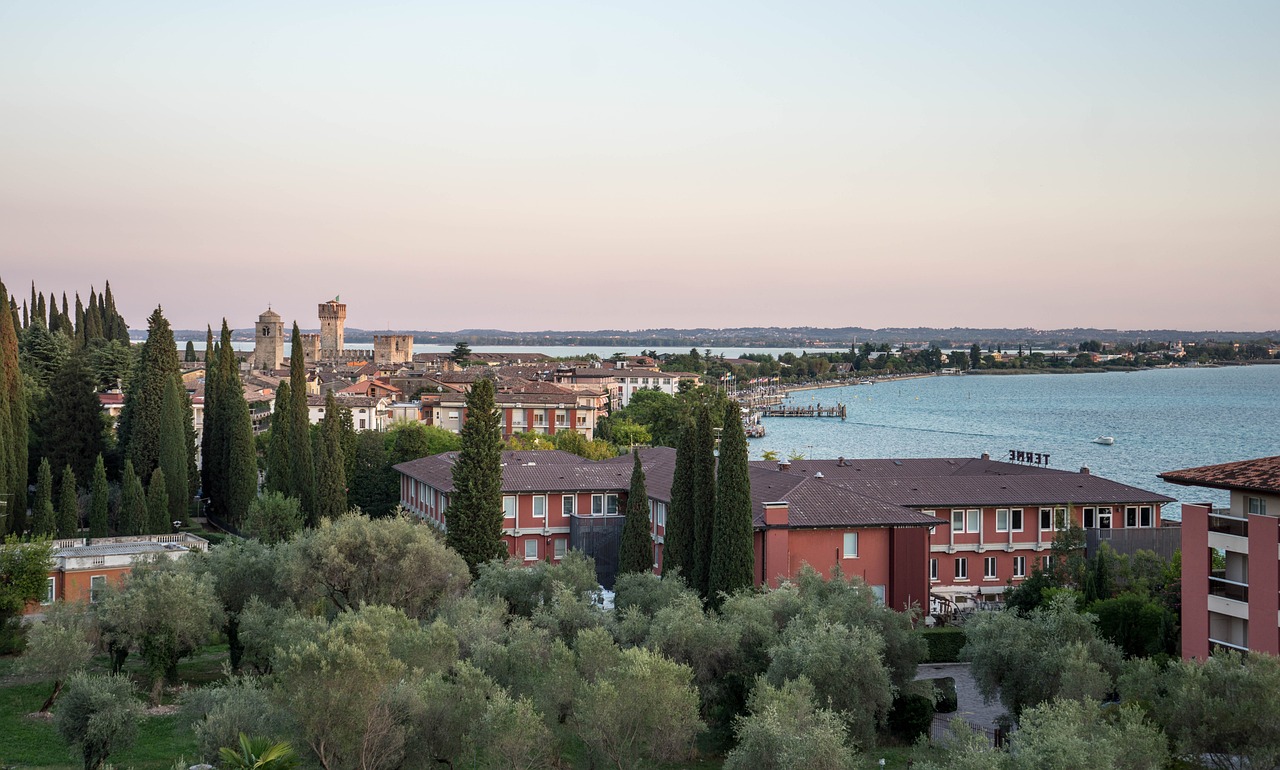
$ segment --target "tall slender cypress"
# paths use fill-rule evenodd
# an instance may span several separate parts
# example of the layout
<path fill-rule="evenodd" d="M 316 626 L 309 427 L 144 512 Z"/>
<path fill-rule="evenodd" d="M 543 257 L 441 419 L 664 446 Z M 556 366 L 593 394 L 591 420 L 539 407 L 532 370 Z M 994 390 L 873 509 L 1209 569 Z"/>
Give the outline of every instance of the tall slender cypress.
<path fill-rule="evenodd" d="M 290 368 L 290 386 L 291 408 L 289 417 L 291 438 L 290 454 L 292 473 L 290 493 L 298 498 L 302 512 L 308 524 L 313 526 L 317 521 L 318 510 L 316 504 L 316 478 L 311 439 L 305 364 L 299 328 L 295 320 L 292 330 Z"/>
<path fill-rule="evenodd" d="M 279 385 L 275 398 L 269 436 L 269 443 L 267 453 L 266 491 L 289 495 L 292 473 L 290 462 L 291 428 L 289 413 L 292 400 L 288 381 L 282 381 Z"/>
<path fill-rule="evenodd" d="M 33 511 L 32 532 L 37 536 L 56 536 L 57 522 L 53 499 L 53 482 L 51 468 L 47 458 L 42 458 L 37 471 L 37 480 Z"/>
<path fill-rule="evenodd" d="M 108 532 L 108 519 L 109 489 L 103 456 L 99 454 L 96 459 L 90 491 L 90 508 L 88 516 L 88 537 L 93 538 L 107 537 Z"/>
<path fill-rule="evenodd" d="M 191 363 L 198 361 L 193 341 L 189 339 L 186 342 L 184 354 L 184 362 Z"/>
<path fill-rule="evenodd" d="M 626 514 L 619 550 L 619 574 L 638 572 L 653 572 L 653 542 L 650 525 L 649 504 L 643 467 L 637 450 L 633 448 L 633 467 L 627 501 Z"/>
<path fill-rule="evenodd" d="M 167 381 L 162 407 L 162 417 L 158 464 L 157 469 L 163 469 L 167 487 L 166 502 L 169 508 L 164 532 L 169 532 L 168 521 L 186 521 L 188 517 L 188 502 L 190 489 L 188 481 L 189 461 L 193 452 L 193 437 L 187 429 L 191 424 L 189 400 L 185 391 L 179 387 L 179 380 L 173 376 Z"/>
<path fill-rule="evenodd" d="M 219 418 L 220 405 L 218 399 L 220 380 L 218 369 L 210 355 L 214 349 L 212 328 L 207 325 L 204 397 L 201 443 L 201 471 L 202 497 L 209 500 L 209 509 L 214 515 L 225 518 L 226 514 L 222 507 L 223 495 L 220 486 L 226 448 L 222 429 L 223 423 Z"/>
<path fill-rule="evenodd" d="M 716 491 L 715 486 L 715 436 L 709 409 L 704 401 L 695 408 L 695 420 L 693 473 L 693 554 L 691 568 L 690 583 L 704 599 L 708 599 L 711 550 Z"/>
<path fill-rule="evenodd" d="M 721 593 L 730 594 L 752 585 L 754 564 L 753 520 L 747 444 L 738 403 L 731 400 L 726 406 L 721 437 L 716 482 L 716 494 L 709 578 L 709 600 L 718 606 Z"/>
<path fill-rule="evenodd" d="M 178 429 L 181 438 L 172 445 L 180 449 L 194 431 L 189 402 L 181 386 L 177 351 L 170 326 L 158 306 L 148 319 L 148 338 L 142 346 L 136 371 L 130 379 L 123 408 L 118 422 L 117 433 L 126 457 L 133 460 L 136 472 L 143 478 L 148 478 L 159 462 L 166 393 L 171 383 L 177 389 L 180 399 L 176 399 L 173 406 L 185 416 L 185 424 L 176 424 L 170 419 L 168 429 Z M 182 484 L 188 483 L 187 472 L 194 464 L 194 445 L 183 454 L 182 461 L 186 468 L 181 474 Z M 166 468 L 166 474 L 171 473 L 171 468 Z"/>
<path fill-rule="evenodd" d="M 57 507 L 57 537 L 62 538 L 73 538 L 78 536 L 79 524 L 78 498 L 75 474 L 68 464 L 62 472 Z"/>
<path fill-rule="evenodd" d="M 124 535 L 138 535 L 145 534 L 149 524 L 146 503 L 146 497 L 141 479 L 136 473 L 131 460 L 126 459 L 121 482 L 120 532 Z"/>
<path fill-rule="evenodd" d="M 167 534 L 171 532 L 170 513 L 170 504 L 168 490 L 169 483 L 162 467 L 158 467 L 153 473 L 148 488 L 146 498 L 146 513 L 147 517 L 146 530 L 147 534 Z"/>
<path fill-rule="evenodd" d="M 320 422 L 317 457 L 317 481 L 318 489 L 317 504 L 321 518 L 337 518 L 347 511 L 347 488 L 344 449 L 344 436 L 342 412 L 331 390 L 326 396 L 324 417 Z"/>
<path fill-rule="evenodd" d="M 76 291 L 75 298 L 75 309 L 74 330 L 75 334 L 74 338 L 77 348 L 82 347 L 88 342 L 85 336 L 86 329 L 85 322 L 85 310 L 80 295 Z"/>
<path fill-rule="evenodd" d="M 253 501 L 257 495 L 258 483 L 256 455 L 251 417 L 240 378 L 238 364 L 231 342 L 230 331 L 224 319 L 222 331 L 222 342 L 218 354 L 218 418 L 223 448 L 219 459 L 221 476 L 220 492 L 223 497 L 222 509 L 228 520 L 237 525 L 243 522 Z"/>
<path fill-rule="evenodd" d="M 0 501 L 5 503 L 5 515 L 0 518 L 0 537 L 7 532 L 21 532 L 25 527 L 28 479 L 28 410 L 22 374 L 19 365 L 17 330 L 8 314 L 0 314 Z M 7 301 L 8 291 L 0 281 L 0 302 Z"/>
<path fill-rule="evenodd" d="M 694 500 L 693 488 L 694 426 L 686 425 L 680 436 L 677 449 L 671 489 L 671 498 L 666 521 L 662 558 L 662 571 L 664 576 L 678 574 L 688 581 L 692 579 L 693 529 L 692 525 Z"/>
<path fill-rule="evenodd" d="M 446 542 L 462 556 L 475 576 L 478 572 L 478 566 L 491 560 L 503 558 L 509 553 L 502 537 L 502 500 L 501 435 L 493 383 L 486 377 L 473 382 L 466 400 L 466 421 L 461 432 L 462 446 L 452 470 L 453 491 L 446 512 Z"/>

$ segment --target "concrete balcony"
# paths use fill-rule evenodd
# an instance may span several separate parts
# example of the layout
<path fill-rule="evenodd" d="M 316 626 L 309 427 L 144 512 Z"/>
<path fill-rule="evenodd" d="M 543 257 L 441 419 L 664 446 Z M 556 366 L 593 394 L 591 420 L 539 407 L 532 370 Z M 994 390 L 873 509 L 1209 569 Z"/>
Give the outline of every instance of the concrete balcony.
<path fill-rule="evenodd" d="M 1210 576 L 1209 581 L 1208 595 L 1245 603 L 1248 603 L 1248 584 L 1220 577 Z"/>

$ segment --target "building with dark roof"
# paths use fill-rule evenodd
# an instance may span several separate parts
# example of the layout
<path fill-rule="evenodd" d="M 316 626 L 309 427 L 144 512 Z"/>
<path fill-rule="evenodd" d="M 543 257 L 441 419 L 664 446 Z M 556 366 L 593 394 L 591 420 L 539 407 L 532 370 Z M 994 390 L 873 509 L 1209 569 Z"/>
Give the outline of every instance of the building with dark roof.
<path fill-rule="evenodd" d="M 1280 456 L 1276 456 L 1165 472 L 1159 476 L 1169 483 L 1224 490 L 1230 493 L 1228 508 L 1216 508 L 1210 503 L 1182 504 L 1182 657 L 1204 659 L 1219 648 L 1280 654 Z M 1223 568 L 1213 568 L 1216 556 Z"/>

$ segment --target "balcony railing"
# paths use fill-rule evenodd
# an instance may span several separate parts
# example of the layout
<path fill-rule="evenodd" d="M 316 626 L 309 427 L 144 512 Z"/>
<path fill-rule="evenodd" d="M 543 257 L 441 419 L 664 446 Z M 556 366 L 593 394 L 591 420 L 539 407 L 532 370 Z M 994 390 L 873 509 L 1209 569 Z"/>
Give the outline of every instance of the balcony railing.
<path fill-rule="evenodd" d="M 1248 603 L 1248 584 L 1240 582 L 1212 576 L 1209 579 L 1209 595 Z"/>
<path fill-rule="evenodd" d="M 1208 530 L 1215 533 L 1248 538 L 1248 519 L 1219 513 L 1213 513 L 1208 516 Z"/>

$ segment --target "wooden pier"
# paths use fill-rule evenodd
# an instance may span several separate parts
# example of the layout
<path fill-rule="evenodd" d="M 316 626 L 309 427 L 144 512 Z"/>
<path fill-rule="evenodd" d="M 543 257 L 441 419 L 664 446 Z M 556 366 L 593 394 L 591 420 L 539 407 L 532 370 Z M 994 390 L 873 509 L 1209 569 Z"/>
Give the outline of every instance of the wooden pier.
<path fill-rule="evenodd" d="M 819 404 L 805 406 L 787 405 L 768 406 L 759 410 L 761 417 L 821 417 L 838 418 L 842 420 L 846 419 L 846 407 L 843 403 L 832 406 L 824 406 Z"/>

